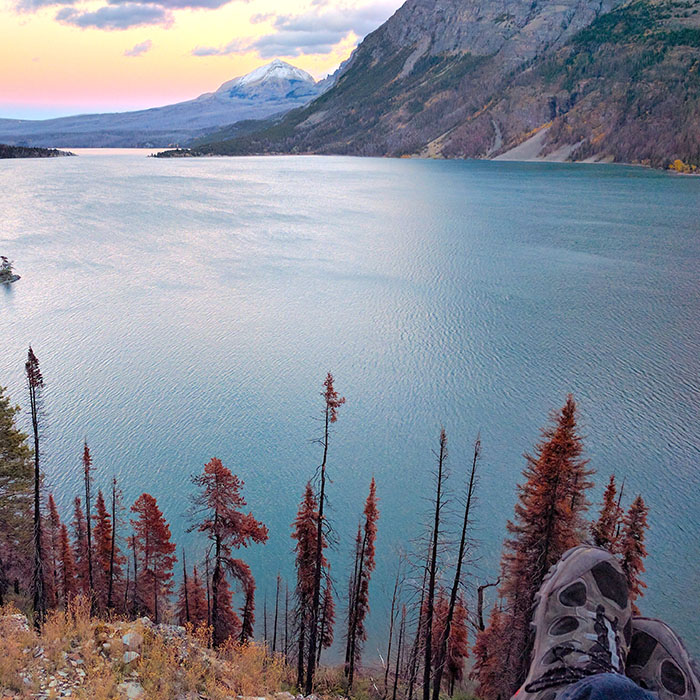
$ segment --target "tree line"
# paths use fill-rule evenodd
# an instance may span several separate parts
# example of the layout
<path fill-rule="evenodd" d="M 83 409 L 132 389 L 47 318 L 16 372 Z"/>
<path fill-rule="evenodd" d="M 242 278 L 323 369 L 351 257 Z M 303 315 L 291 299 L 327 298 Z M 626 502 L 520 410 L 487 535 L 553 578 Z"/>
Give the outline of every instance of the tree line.
<path fill-rule="evenodd" d="M 380 654 L 382 682 L 374 688 L 383 699 L 438 700 L 441 693 L 452 694 L 465 679 L 466 658 L 475 660 L 469 677 L 482 700 L 506 700 L 522 682 L 529 664 L 529 626 L 532 601 L 549 568 L 568 548 L 587 541 L 619 555 L 634 601 L 642 594 L 648 509 L 639 495 L 626 513 L 622 505 L 623 491 L 611 475 L 596 519 L 587 519 L 593 471 L 584 458 L 575 402 L 571 395 L 543 432 L 533 454 L 527 454 L 513 519 L 508 521 L 499 576 L 478 586 L 475 565 L 474 512 L 480 472 L 481 441 L 478 435 L 457 487 L 452 487 L 446 431 L 440 430 L 434 461 L 432 503 L 424 531 L 406 552 L 398 552 L 385 651 Z M 255 636 L 256 582 L 240 551 L 268 540 L 268 528 L 247 509 L 242 480 L 214 457 L 193 478 L 189 531 L 199 533 L 203 542 L 197 562 L 189 568 L 182 550 L 180 583 L 175 591 L 177 547 L 155 497 L 145 492 L 127 509 L 115 477 L 107 493 L 93 493 L 94 466 L 88 442 L 82 447 L 82 492 L 74 497 L 71 522 L 62 522 L 53 496 L 45 487 L 42 466 L 42 396 L 44 381 L 36 354 L 29 348 L 25 370 L 32 440 L 15 425 L 18 411 L 0 387 L 0 606 L 9 597 L 27 602 L 39 631 L 50 609 L 69 611 L 78 596 L 88 600 L 94 616 L 150 617 L 155 623 L 171 622 L 205 628 L 212 646 L 250 643 Z M 376 482 L 372 479 L 351 550 L 352 558 L 346 594 L 339 597 L 329 558 L 334 538 L 327 508 L 332 429 L 346 400 L 335 389 L 333 376 L 328 372 L 321 393 L 320 465 L 306 484 L 291 529 L 296 577 L 291 587 L 277 574 L 273 612 L 263 609 L 263 642 L 293 670 L 299 690 L 311 694 L 323 652 L 336 643 L 337 603 L 343 602 L 343 671 L 347 688 L 351 690 L 362 663 L 370 605 L 370 585 L 376 566 L 376 542 L 380 512 Z M 491 587 L 498 592 L 486 616 L 486 593 Z"/>

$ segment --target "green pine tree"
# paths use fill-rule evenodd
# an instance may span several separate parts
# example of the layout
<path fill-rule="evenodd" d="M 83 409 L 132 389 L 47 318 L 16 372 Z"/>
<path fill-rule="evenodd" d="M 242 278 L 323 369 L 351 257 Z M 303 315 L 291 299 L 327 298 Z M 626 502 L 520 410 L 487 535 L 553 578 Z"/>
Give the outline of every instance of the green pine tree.
<path fill-rule="evenodd" d="M 32 534 L 31 519 L 33 476 L 32 451 L 27 443 L 27 436 L 16 427 L 15 417 L 20 411 L 19 407 L 11 404 L 10 399 L 5 394 L 5 389 L 0 386 L 0 605 L 4 602 L 8 588 L 13 581 L 30 581 L 31 571 L 27 567 L 27 554 L 31 549 Z"/>

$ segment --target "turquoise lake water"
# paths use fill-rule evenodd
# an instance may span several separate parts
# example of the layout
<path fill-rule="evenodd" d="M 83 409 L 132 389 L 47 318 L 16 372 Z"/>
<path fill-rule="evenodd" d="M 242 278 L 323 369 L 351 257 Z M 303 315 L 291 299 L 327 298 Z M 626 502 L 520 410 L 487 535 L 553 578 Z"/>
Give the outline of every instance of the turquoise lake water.
<path fill-rule="evenodd" d="M 471 584 L 493 579 L 524 460 L 547 418 L 571 390 L 579 401 L 587 454 L 596 472 L 596 502 L 611 471 L 625 479 L 625 501 L 641 491 L 651 508 L 644 613 L 668 619 L 700 653 L 700 316 L 700 178 L 678 177 L 633 167 L 308 157 L 156 160 L 140 152 L 88 152 L 71 159 L 0 161 L 0 252 L 14 259 L 22 281 L 0 292 L 0 380 L 16 402 L 26 404 L 22 365 L 30 342 L 39 358 L 46 382 L 45 469 L 64 516 L 79 489 L 82 440 L 87 437 L 94 454 L 97 485 L 106 488 L 115 473 L 130 503 L 144 490 L 155 495 L 192 562 L 203 553 L 203 542 L 186 533 L 190 475 L 215 455 L 242 477 L 251 511 L 270 526 L 270 542 L 243 553 L 258 576 L 258 622 L 262 622 L 263 595 L 274 596 L 275 573 L 294 579 L 290 526 L 306 483 L 318 464 L 322 380 L 331 369 L 346 399 L 330 442 L 330 513 L 338 542 L 330 557 L 338 591 L 344 598 L 352 539 L 372 475 L 377 479 L 381 513 L 367 660 L 372 662 L 383 643 L 398 546 L 408 547 L 425 523 L 438 432 L 444 424 L 449 438 L 452 494 L 462 489 L 473 440 L 480 430 L 483 446 Z"/>

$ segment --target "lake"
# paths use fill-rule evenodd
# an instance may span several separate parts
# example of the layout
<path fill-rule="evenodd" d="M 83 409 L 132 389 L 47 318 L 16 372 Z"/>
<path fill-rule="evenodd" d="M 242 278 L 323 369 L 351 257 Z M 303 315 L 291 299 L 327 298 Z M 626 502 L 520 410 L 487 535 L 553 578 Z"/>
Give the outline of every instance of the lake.
<path fill-rule="evenodd" d="M 88 151 L 76 158 L 0 161 L 0 253 L 12 258 L 22 281 L 0 292 L 0 380 L 15 402 L 27 406 L 22 367 L 31 342 L 45 378 L 45 470 L 64 518 L 81 487 L 80 458 L 85 437 L 93 450 L 96 486 L 106 489 L 116 474 L 129 504 L 144 490 L 154 494 L 191 562 L 203 555 L 203 541 L 186 532 L 190 477 L 215 455 L 243 479 L 250 509 L 270 527 L 270 542 L 242 553 L 257 575 L 259 629 L 265 593 L 271 603 L 277 571 L 293 581 L 291 525 L 306 482 L 318 466 L 322 382 L 329 369 L 346 400 L 333 431 L 329 456 L 330 515 L 338 544 L 329 555 L 338 593 L 344 599 L 353 538 L 372 475 L 376 477 L 381 513 L 366 660 L 372 662 L 384 641 L 398 547 L 410 547 L 426 521 L 439 429 L 448 431 L 453 504 L 457 505 L 477 432 L 483 441 L 471 584 L 495 579 L 506 520 L 511 515 L 526 451 L 531 450 L 549 413 L 575 393 L 590 464 L 598 472 L 592 500 L 598 501 L 610 472 L 625 480 L 625 503 L 641 492 L 651 509 L 644 614 L 666 618 L 700 653 L 700 505 L 700 317 L 700 179 L 620 166 L 305 157 L 160 160 L 139 151 Z"/>

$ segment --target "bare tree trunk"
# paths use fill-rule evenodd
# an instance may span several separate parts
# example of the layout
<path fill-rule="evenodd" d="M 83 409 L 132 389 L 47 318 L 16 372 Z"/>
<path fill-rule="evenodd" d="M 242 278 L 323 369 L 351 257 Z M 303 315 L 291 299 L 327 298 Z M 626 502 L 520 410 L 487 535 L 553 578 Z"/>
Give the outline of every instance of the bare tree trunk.
<path fill-rule="evenodd" d="M 186 554 L 184 546 L 182 550 L 183 558 L 183 580 L 184 588 L 185 606 L 186 622 L 189 623 L 190 621 L 189 595 L 188 592 L 188 583 L 186 561 Z"/>
<path fill-rule="evenodd" d="M 323 446 L 323 458 L 321 466 L 321 481 L 316 544 L 316 566 L 314 578 L 314 584 L 309 633 L 309 650 L 305 692 L 307 696 L 312 693 L 316 664 L 316 654 L 320 599 L 320 594 L 323 556 L 323 538 L 326 471 L 329 435 L 330 413 L 330 407 L 326 404 Z"/>
<path fill-rule="evenodd" d="M 128 600 L 130 581 L 130 561 L 127 553 L 126 561 L 127 563 L 127 567 L 125 584 L 123 605 L 125 614 L 128 614 Z"/>
<path fill-rule="evenodd" d="M 218 534 L 215 537 L 215 559 L 214 570 L 212 580 L 211 620 L 213 635 L 213 644 L 216 648 L 223 639 L 220 638 L 221 632 L 219 622 L 219 597 L 218 595 L 221 578 L 223 574 L 221 566 L 221 540 Z M 218 512 L 215 516 L 215 520 L 218 520 Z M 214 531 L 218 531 L 217 527 Z"/>
<path fill-rule="evenodd" d="M 326 612 L 324 607 L 321 611 L 321 616 L 319 634 L 319 642 L 317 646 L 316 665 L 318 667 L 320 666 L 320 662 L 323 645 L 322 641 L 325 633 L 326 619 Z"/>
<path fill-rule="evenodd" d="M 156 626 L 159 622 L 159 618 L 158 595 L 158 584 L 157 579 L 154 571 L 152 576 L 153 580 L 153 584 L 154 606 L 154 612 Z"/>
<path fill-rule="evenodd" d="M 358 578 L 358 570 L 361 553 L 361 525 L 359 522 L 355 543 L 355 553 L 353 573 L 348 588 L 348 603 L 347 624 L 346 647 L 344 673 L 347 678 L 349 674 L 350 659 L 352 643 L 351 634 L 354 613 L 355 611 L 355 595 Z"/>
<path fill-rule="evenodd" d="M 383 700 L 386 700 L 388 692 L 388 683 L 393 635 L 395 619 L 395 613 L 401 566 L 401 560 L 399 560 L 396 575 L 392 598 L 390 614 L 390 624 L 385 668 L 383 694 L 382 695 Z"/>
<path fill-rule="evenodd" d="M 91 463 L 89 455 L 87 441 L 84 444 L 84 458 L 83 456 L 85 494 L 87 543 L 89 592 L 91 600 L 91 609 L 94 613 L 96 602 L 94 593 L 93 574 L 92 551 L 91 528 Z"/>
<path fill-rule="evenodd" d="M 304 683 L 304 664 L 305 642 L 305 623 L 304 619 L 305 613 L 305 606 L 300 602 L 299 627 L 297 669 L 297 684 L 300 691 Z"/>
<path fill-rule="evenodd" d="M 39 630 L 45 619 L 46 613 L 46 595 L 44 579 L 42 547 L 42 531 L 40 489 L 41 483 L 40 457 L 39 418 L 39 392 L 43 382 L 36 357 L 30 346 L 27 362 L 25 366 L 29 393 L 34 446 L 34 504 L 33 527 L 34 562 L 32 583 L 34 618 L 35 627 Z"/>
<path fill-rule="evenodd" d="M 285 605 L 284 628 L 284 651 L 285 661 L 287 661 L 289 652 L 288 637 L 288 621 L 289 609 L 288 611 L 289 603 L 289 596 L 288 585 L 285 581 Z"/>
<path fill-rule="evenodd" d="M 484 584 L 478 587 L 477 592 L 477 628 L 480 632 L 485 630 L 485 626 L 483 610 L 484 604 L 484 590 L 487 588 L 497 586 L 500 584 L 500 576 L 496 582 Z"/>
<path fill-rule="evenodd" d="M 480 436 L 476 438 L 474 446 L 473 460 L 468 487 L 456 567 L 445 625 L 439 647 L 434 676 L 433 687 L 433 700 L 439 700 L 440 689 L 445 663 L 452 622 L 458 594 L 461 583 L 461 576 L 467 542 L 467 533 L 471 506 L 475 483 L 476 470 L 481 448 Z"/>
<path fill-rule="evenodd" d="M 403 643 L 405 631 L 406 619 L 406 606 L 403 604 L 402 609 L 401 623 L 400 623 L 397 649 L 395 670 L 392 694 L 392 700 L 396 700 L 398 682 L 400 675 L 401 663 L 401 659 L 403 648 Z"/>
<path fill-rule="evenodd" d="M 211 612 L 210 580 L 209 567 L 209 555 L 207 554 L 205 561 L 206 590 L 207 602 L 207 616 L 208 626 L 211 628 L 212 623 Z"/>
<path fill-rule="evenodd" d="M 274 621 L 273 638 L 272 649 L 273 655 L 276 651 L 277 641 L 278 617 L 279 598 L 280 586 L 280 576 L 278 572 L 277 576 L 276 589 L 275 604 Z"/>
<path fill-rule="evenodd" d="M 432 537 L 432 545 L 429 563 L 429 577 L 426 601 L 427 606 L 426 611 L 425 644 L 423 678 L 423 700 L 430 700 L 430 686 L 432 671 L 432 646 L 431 642 L 437 569 L 437 553 L 439 542 L 439 532 L 442 497 L 442 491 L 444 464 L 447 454 L 447 438 L 443 428 L 440 435 L 440 446 L 438 460 L 438 470 L 435 509 Z"/>
<path fill-rule="evenodd" d="M 113 478 L 112 487 L 112 525 L 110 557 L 109 572 L 108 597 L 107 604 L 108 609 L 112 609 L 113 605 L 113 592 L 114 570 L 115 557 L 116 535 L 117 528 L 116 509 L 116 503 L 117 499 L 116 494 L 116 478 Z"/>
<path fill-rule="evenodd" d="M 138 613 L 137 594 L 138 596 L 138 570 L 137 561 L 136 544 L 136 540 L 135 536 L 131 538 L 133 556 L 134 570 L 134 582 L 132 598 L 132 614 L 135 618 Z"/>
<path fill-rule="evenodd" d="M 355 590 L 353 596 L 353 613 L 351 619 L 351 625 L 349 634 L 350 640 L 350 652 L 348 678 L 348 686 L 350 690 L 353 686 L 354 678 L 355 662 L 357 653 L 356 648 L 357 622 L 358 616 L 359 596 L 364 567 L 364 560 L 368 534 L 365 527 L 365 531 L 362 543 L 357 574 Z"/>
<path fill-rule="evenodd" d="M 266 591 L 264 597 L 263 620 L 263 637 L 267 647 L 268 632 L 267 623 L 267 594 Z"/>
<path fill-rule="evenodd" d="M 624 491 L 625 483 L 625 478 L 623 478 L 618 496 L 617 506 L 618 510 L 618 513 L 620 513 L 622 499 Z M 618 521 L 615 534 L 616 541 L 620 535 L 623 522 L 621 518 Z"/>
<path fill-rule="evenodd" d="M 413 700 L 413 695 L 418 672 L 419 657 L 423 632 L 423 611 L 426 588 L 427 574 L 427 566 L 423 573 L 423 579 L 421 587 L 421 594 L 418 608 L 419 612 L 415 636 L 411 651 L 409 658 L 409 677 L 408 700 Z"/>

